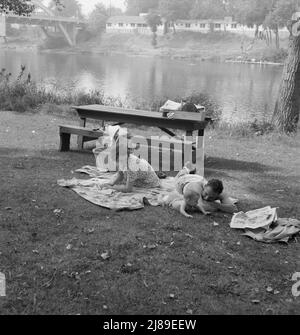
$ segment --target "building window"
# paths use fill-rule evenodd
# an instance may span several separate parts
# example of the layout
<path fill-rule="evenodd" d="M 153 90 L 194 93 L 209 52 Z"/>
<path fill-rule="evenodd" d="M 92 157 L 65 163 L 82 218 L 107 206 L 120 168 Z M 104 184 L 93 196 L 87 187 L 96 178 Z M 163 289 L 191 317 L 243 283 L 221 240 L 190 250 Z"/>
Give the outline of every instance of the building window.
<path fill-rule="evenodd" d="M 107 26 L 110 27 L 113 25 L 111 23 L 107 23 Z"/>
<path fill-rule="evenodd" d="M 131 23 L 131 27 L 135 27 L 135 24 L 133 23 Z"/>
<path fill-rule="evenodd" d="M 237 28 L 237 24 L 232 24 L 231 27 L 232 29 L 236 29 Z"/>
<path fill-rule="evenodd" d="M 142 24 L 137 24 L 138 27 L 142 27 Z"/>
<path fill-rule="evenodd" d="M 215 28 L 220 29 L 221 28 L 221 24 L 217 23 L 215 24 Z"/>
<path fill-rule="evenodd" d="M 200 28 L 206 28 L 206 24 L 200 24 Z"/>
<path fill-rule="evenodd" d="M 146 27 L 147 27 L 147 24 L 144 24 L 141 26 Z"/>
<path fill-rule="evenodd" d="M 123 23 L 118 23 L 119 28 L 120 27 L 123 27 Z"/>
<path fill-rule="evenodd" d="M 190 28 L 191 26 L 192 25 L 188 23 L 186 24 L 185 25 L 186 28 Z"/>

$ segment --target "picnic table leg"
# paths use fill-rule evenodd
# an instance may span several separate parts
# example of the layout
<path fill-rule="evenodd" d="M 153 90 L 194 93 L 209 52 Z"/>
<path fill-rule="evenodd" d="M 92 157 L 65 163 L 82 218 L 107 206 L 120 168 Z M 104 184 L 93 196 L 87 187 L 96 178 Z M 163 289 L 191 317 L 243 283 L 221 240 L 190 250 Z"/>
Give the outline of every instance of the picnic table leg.
<path fill-rule="evenodd" d="M 83 148 L 84 141 L 83 140 L 83 136 L 78 135 L 77 143 L 78 147 L 78 150 L 82 150 Z M 86 125 L 86 118 L 81 118 L 79 122 L 79 126 L 81 127 L 85 127 Z"/>
<path fill-rule="evenodd" d="M 196 173 L 204 177 L 204 161 L 205 157 L 204 140 L 204 130 L 198 130 L 198 134 L 196 142 Z"/>
<path fill-rule="evenodd" d="M 193 162 L 193 148 L 189 144 L 185 144 L 184 147 L 184 159 L 183 164 L 186 164 L 188 162 Z M 193 142 L 193 131 L 186 131 L 186 136 L 185 140 L 189 142 Z"/>

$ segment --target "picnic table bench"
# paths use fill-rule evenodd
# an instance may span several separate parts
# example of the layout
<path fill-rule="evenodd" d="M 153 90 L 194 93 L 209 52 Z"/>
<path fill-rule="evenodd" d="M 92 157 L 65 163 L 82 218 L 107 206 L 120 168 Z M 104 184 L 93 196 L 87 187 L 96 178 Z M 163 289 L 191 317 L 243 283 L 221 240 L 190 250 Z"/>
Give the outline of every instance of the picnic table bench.
<path fill-rule="evenodd" d="M 69 136 L 71 133 L 78 135 L 78 150 L 83 149 L 84 142 L 100 137 L 101 131 L 86 128 L 87 119 L 90 119 L 102 121 L 102 127 L 106 121 L 115 122 L 116 125 L 132 124 L 153 127 L 157 127 L 170 136 L 175 138 L 176 134 L 169 129 L 173 129 L 183 130 L 188 138 L 194 138 L 194 134 L 196 131 L 195 152 L 195 158 L 197 169 L 197 173 L 204 175 L 204 131 L 211 119 L 203 117 L 203 113 L 175 112 L 174 117 L 170 118 L 166 117 L 160 112 L 147 111 L 114 107 L 99 105 L 88 105 L 84 106 L 75 106 L 71 108 L 76 110 L 80 118 L 79 127 L 73 127 L 74 131 L 72 132 L 72 126 L 68 126 L 67 128 L 60 127 L 60 135 L 62 140 L 64 140 L 64 145 L 61 144 L 61 149 L 68 150 L 69 148 L 68 144 Z M 64 135 L 66 130 L 67 135 Z"/>

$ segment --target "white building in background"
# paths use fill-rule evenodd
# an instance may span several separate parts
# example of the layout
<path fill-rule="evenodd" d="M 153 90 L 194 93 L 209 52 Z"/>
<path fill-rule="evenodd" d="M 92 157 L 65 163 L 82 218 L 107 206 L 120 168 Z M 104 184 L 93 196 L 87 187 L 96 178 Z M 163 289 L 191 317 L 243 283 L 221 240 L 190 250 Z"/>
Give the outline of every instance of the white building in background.
<path fill-rule="evenodd" d="M 147 24 L 145 17 L 146 16 L 112 16 L 114 17 L 110 17 L 106 23 L 106 32 L 109 33 L 136 33 L 147 34 L 151 33 L 150 29 Z"/>
<path fill-rule="evenodd" d="M 242 25 L 232 20 L 232 17 L 226 17 L 222 20 L 215 19 L 207 20 L 177 20 L 175 24 L 175 29 L 179 32 L 184 31 L 204 33 L 215 32 L 228 32 L 253 37 L 255 33 L 255 28 L 251 28 Z M 151 30 L 147 24 L 145 14 L 140 14 L 140 16 L 114 16 L 109 18 L 106 24 L 106 33 L 128 33 L 151 34 Z M 280 29 L 280 37 L 284 38 L 289 36 L 289 31 L 286 29 Z M 163 25 L 159 25 L 157 33 L 159 35 L 163 34 Z M 172 29 L 171 24 L 170 27 Z"/>

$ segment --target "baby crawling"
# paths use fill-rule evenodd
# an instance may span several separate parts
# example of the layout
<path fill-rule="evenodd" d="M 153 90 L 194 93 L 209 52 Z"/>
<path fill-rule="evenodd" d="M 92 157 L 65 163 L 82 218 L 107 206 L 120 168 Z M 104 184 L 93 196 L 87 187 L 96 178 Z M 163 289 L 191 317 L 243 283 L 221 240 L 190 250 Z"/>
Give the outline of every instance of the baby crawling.
<path fill-rule="evenodd" d="M 191 170 L 192 165 L 188 162 L 182 171 L 181 170 L 175 179 L 176 183 L 176 192 L 171 193 L 160 200 L 160 204 L 164 206 L 167 205 L 179 211 L 183 215 L 189 218 L 193 217 L 187 213 L 187 209 L 191 209 L 202 212 L 205 215 L 211 214 L 204 208 L 207 207 L 207 202 L 213 202 L 217 200 L 221 200 L 221 194 L 223 191 L 223 185 L 221 181 L 213 179 L 214 180 L 206 181 L 201 175 L 191 174 L 192 168 Z"/>
<path fill-rule="evenodd" d="M 193 218 L 193 216 L 187 213 L 187 210 L 192 210 L 201 211 L 205 215 L 211 214 L 204 210 L 201 199 L 201 195 L 194 189 L 195 185 L 189 185 L 191 186 L 185 189 L 184 194 L 180 194 L 176 191 L 169 194 L 165 196 L 161 199 L 160 204 L 164 206 L 169 206 L 178 211 L 184 216 L 188 218 Z"/>

